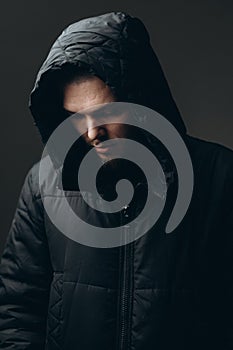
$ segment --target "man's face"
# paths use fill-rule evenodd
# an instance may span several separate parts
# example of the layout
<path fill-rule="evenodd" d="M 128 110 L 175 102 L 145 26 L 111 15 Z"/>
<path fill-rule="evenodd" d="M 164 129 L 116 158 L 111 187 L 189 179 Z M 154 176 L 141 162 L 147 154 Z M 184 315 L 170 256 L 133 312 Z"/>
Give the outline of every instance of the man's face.
<path fill-rule="evenodd" d="M 113 157 L 119 157 L 123 154 L 124 148 L 124 142 L 119 143 L 114 145 L 114 139 L 111 146 L 104 146 L 103 141 L 118 138 L 127 138 L 130 133 L 130 128 L 123 124 L 127 121 L 127 113 L 119 112 L 121 113 L 112 112 L 111 105 L 107 105 L 108 103 L 115 102 L 116 100 L 110 89 L 100 78 L 94 76 L 78 82 L 73 82 L 65 86 L 64 91 L 64 99 L 63 103 L 64 109 L 72 113 L 79 113 L 78 117 L 75 121 L 75 128 L 78 130 L 86 130 L 83 136 L 85 140 L 89 145 L 94 146 L 99 157 L 105 162 Z M 102 124 L 96 127 L 96 122 L 100 123 Z M 110 121 L 114 121 L 114 124 L 108 124 Z"/>

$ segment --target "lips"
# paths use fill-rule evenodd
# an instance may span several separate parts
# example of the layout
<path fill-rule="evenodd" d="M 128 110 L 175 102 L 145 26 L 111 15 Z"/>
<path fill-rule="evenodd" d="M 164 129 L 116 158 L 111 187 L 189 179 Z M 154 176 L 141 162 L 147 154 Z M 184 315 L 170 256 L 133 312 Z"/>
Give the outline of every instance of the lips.
<path fill-rule="evenodd" d="M 105 147 L 98 147 L 100 148 L 96 148 L 96 151 L 99 153 L 108 153 L 110 149 L 108 148 L 110 147 L 103 148 Z"/>
<path fill-rule="evenodd" d="M 94 146 L 97 152 L 106 153 L 104 152 L 109 152 L 113 147 L 114 146 L 112 142 L 111 145 L 103 145 L 105 144 L 101 142 L 95 145 Z"/>
<path fill-rule="evenodd" d="M 110 145 L 108 146 L 104 146 L 104 144 L 103 143 L 99 143 L 99 144 L 94 146 L 97 152 L 100 153 L 107 153 L 111 151 L 112 151 L 113 147 L 113 145 L 112 143 L 110 147 Z"/>
<path fill-rule="evenodd" d="M 95 146 L 96 151 L 99 153 L 107 153 L 111 151 L 112 147 L 113 146 L 105 147 Z"/>

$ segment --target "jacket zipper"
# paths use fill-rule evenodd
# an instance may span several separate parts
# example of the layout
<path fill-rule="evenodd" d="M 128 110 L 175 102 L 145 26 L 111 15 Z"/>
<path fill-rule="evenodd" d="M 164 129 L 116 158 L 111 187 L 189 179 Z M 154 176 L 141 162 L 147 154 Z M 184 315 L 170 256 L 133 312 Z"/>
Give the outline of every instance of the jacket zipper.
<path fill-rule="evenodd" d="M 132 244 L 124 244 L 121 248 L 121 259 L 120 261 L 122 270 L 120 278 L 121 282 L 120 286 L 121 290 L 120 297 L 119 323 L 119 338 L 117 350 L 129 350 L 130 334 L 130 323 L 131 311 L 130 313 L 131 305 L 132 285 L 131 280 L 132 276 L 131 267 L 132 263 L 131 259 L 132 251 Z M 130 233 L 130 225 L 123 225 L 123 243 L 125 242 L 126 238 Z M 128 212 L 129 207 L 127 206 L 123 208 L 122 219 L 122 223 L 124 223 L 124 220 L 128 218 L 129 215 Z"/>

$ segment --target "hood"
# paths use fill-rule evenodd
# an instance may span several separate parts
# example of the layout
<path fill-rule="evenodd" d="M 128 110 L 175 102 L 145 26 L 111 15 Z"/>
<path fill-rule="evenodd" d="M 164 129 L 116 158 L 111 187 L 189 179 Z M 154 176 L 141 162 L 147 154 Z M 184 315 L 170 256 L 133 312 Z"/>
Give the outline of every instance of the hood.
<path fill-rule="evenodd" d="M 64 114 L 62 106 L 62 98 L 57 91 L 57 87 L 61 74 L 65 67 L 85 67 L 90 73 L 99 77 L 115 91 L 123 102 L 132 102 L 146 106 L 158 112 L 168 119 L 176 128 L 180 134 L 185 134 L 186 130 L 180 114 L 172 97 L 166 80 L 158 60 L 150 44 L 149 35 L 143 24 L 140 20 L 122 12 L 114 12 L 81 20 L 68 26 L 57 39 L 51 49 L 37 76 L 34 88 L 31 93 L 29 105 L 35 124 L 38 128 L 44 144 L 58 125 L 68 116 Z"/>

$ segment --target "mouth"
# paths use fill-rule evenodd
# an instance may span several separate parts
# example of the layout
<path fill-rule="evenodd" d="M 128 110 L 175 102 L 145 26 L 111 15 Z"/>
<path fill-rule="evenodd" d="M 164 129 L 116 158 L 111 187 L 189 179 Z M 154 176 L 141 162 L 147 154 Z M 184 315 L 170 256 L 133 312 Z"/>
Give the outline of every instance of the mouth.
<path fill-rule="evenodd" d="M 112 149 L 112 146 L 106 147 L 99 147 L 95 146 L 95 149 L 97 153 L 101 153 L 102 154 L 106 153 L 110 153 Z"/>
<path fill-rule="evenodd" d="M 99 144 L 94 146 L 96 151 L 99 153 L 108 153 L 112 152 L 112 150 L 114 146 L 113 144 L 112 144 L 108 146 L 104 146 L 104 144 L 103 143 L 99 143 Z"/>

